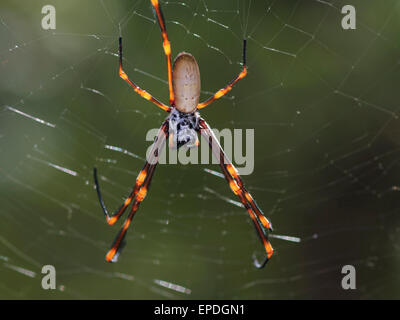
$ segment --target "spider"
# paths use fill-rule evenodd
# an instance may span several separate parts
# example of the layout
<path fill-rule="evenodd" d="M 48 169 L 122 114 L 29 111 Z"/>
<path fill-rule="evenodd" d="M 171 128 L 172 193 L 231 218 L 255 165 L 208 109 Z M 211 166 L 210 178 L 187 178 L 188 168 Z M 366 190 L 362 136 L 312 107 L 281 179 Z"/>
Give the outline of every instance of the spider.
<path fill-rule="evenodd" d="M 123 214 L 128 206 L 133 202 L 131 210 L 129 214 L 106 256 L 107 262 L 116 262 L 123 246 L 125 236 L 134 216 L 147 193 L 164 143 L 169 139 L 169 148 L 178 148 L 182 146 L 196 147 L 200 144 L 196 134 L 200 133 L 208 143 L 215 157 L 219 159 L 222 171 L 233 193 L 238 196 L 242 204 L 248 212 L 266 252 L 266 257 L 261 262 L 253 255 L 254 265 L 258 268 L 263 268 L 273 254 L 273 249 L 268 239 L 268 231 L 272 231 L 272 226 L 256 203 L 254 199 L 246 189 L 235 167 L 227 157 L 210 127 L 197 111 L 209 105 L 229 92 L 235 84 L 247 75 L 246 56 L 246 39 L 243 40 L 243 62 L 242 69 L 238 76 L 225 87 L 221 89 L 204 102 L 199 103 L 200 89 L 200 72 L 196 60 L 191 54 L 184 52 L 178 54 L 172 66 L 171 63 L 171 47 L 168 39 L 164 17 L 158 0 L 150 0 L 162 34 L 163 47 L 167 62 L 170 107 L 159 101 L 146 91 L 138 87 L 128 76 L 123 69 L 122 46 L 122 38 L 119 36 L 119 75 L 125 81 L 143 98 L 152 102 L 159 107 L 169 113 L 159 130 L 144 166 L 139 173 L 132 191 L 117 211 L 110 215 L 103 201 L 97 176 L 97 169 L 94 167 L 94 180 L 98 198 L 108 224 L 113 225 Z"/>

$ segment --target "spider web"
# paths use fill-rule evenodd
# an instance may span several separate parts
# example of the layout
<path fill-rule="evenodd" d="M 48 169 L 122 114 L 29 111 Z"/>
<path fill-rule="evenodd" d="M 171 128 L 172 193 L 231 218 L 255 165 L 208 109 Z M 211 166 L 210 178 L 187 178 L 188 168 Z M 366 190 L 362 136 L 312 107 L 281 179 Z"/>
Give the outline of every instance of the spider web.
<path fill-rule="evenodd" d="M 264 254 L 247 214 L 220 176 L 218 165 L 158 165 L 149 193 L 128 232 L 127 244 L 117 264 L 106 264 L 104 256 L 120 226 L 107 227 L 93 187 L 92 169 L 98 167 L 105 200 L 110 209 L 117 208 L 129 192 L 142 165 L 149 142 L 144 140 L 148 130 L 159 127 L 166 114 L 134 93 L 118 76 L 117 36 L 123 35 L 125 72 L 139 85 L 164 102 L 168 101 L 167 75 L 160 34 L 148 1 L 81 1 L 53 1 L 57 14 L 57 30 L 42 30 L 40 22 L 43 3 L 2 1 L 0 15 L 0 120 L 0 196 L 1 200 L 0 215 L 0 298 L 11 298 L 202 299 L 207 298 L 246 299 L 293 298 L 399 298 L 399 151 L 399 57 L 400 7 L 397 1 L 246 0 L 234 1 L 189 0 L 161 2 L 174 55 L 187 50 L 198 59 L 202 78 L 202 100 L 226 84 L 240 71 L 242 38 L 247 38 L 249 74 L 226 96 L 204 110 L 201 115 L 215 128 L 253 128 L 255 132 L 255 171 L 244 178 L 246 185 L 275 227 L 270 239 L 276 252 L 264 270 L 257 270 L 252 264 L 252 254 Z M 57 272 L 57 290 L 41 289 L 42 265 L 54 265 Z M 357 30 L 343 30 L 341 8 L 347 4 L 353 4 L 357 11 Z M 357 290 L 343 290 L 341 268 L 348 264 L 356 266 Z"/>

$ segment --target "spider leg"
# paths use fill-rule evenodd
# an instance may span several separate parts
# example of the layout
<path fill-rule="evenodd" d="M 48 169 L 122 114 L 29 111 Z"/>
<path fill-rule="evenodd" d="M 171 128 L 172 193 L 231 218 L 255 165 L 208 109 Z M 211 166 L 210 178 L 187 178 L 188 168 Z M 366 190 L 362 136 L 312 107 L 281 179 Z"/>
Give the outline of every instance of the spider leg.
<path fill-rule="evenodd" d="M 215 94 L 205 101 L 201 103 L 198 104 L 197 109 L 201 109 L 207 106 L 213 102 L 214 101 L 220 98 L 230 91 L 236 83 L 247 75 L 246 56 L 246 39 L 244 39 L 243 42 L 243 65 L 242 70 L 236 78 L 235 78 L 225 87 L 216 92 Z"/>
<path fill-rule="evenodd" d="M 138 192 L 134 201 L 130 212 L 122 227 L 116 237 L 112 245 L 111 249 L 107 252 L 106 257 L 107 262 L 116 262 L 122 248 L 124 244 L 124 239 L 126 235 L 127 230 L 131 223 L 134 216 L 138 209 L 140 204 L 144 199 L 146 195 L 151 181 L 157 164 L 153 164 L 149 170 L 148 176 Z"/>
<path fill-rule="evenodd" d="M 161 151 L 166 135 L 168 135 L 168 122 L 164 122 L 159 131 L 152 148 L 150 154 L 149 158 L 142 169 L 139 173 L 134 187 L 131 193 L 120 207 L 120 208 L 110 215 L 105 205 L 102 197 L 97 175 L 97 170 L 98 169 L 94 168 L 94 180 L 97 193 L 99 201 L 105 216 L 106 220 L 109 225 L 113 225 L 122 215 L 126 209 L 138 193 L 146 179 L 150 174 L 157 163 L 158 155 Z"/>
<path fill-rule="evenodd" d="M 220 166 L 225 177 L 233 193 L 238 196 L 245 208 L 248 212 L 259 237 L 265 249 L 267 256 L 263 262 L 258 262 L 256 258 L 253 257 L 255 266 L 261 268 L 266 264 L 273 254 L 273 249 L 268 239 L 266 231 L 263 229 L 272 229 L 271 224 L 261 211 L 250 194 L 245 188 L 243 183 L 237 171 L 227 157 L 211 129 L 203 119 L 200 119 L 200 133 L 209 143 L 210 148 L 214 154 L 220 161 Z"/>
<path fill-rule="evenodd" d="M 212 150 L 216 157 L 220 159 L 220 163 L 224 172 L 226 171 L 227 175 L 231 177 L 232 180 L 234 180 L 235 184 L 232 183 L 232 187 L 236 185 L 238 186 L 247 202 L 248 202 L 254 212 L 256 213 L 257 217 L 265 228 L 272 231 L 272 225 L 261 210 L 257 204 L 254 199 L 245 187 L 243 182 L 237 170 L 228 158 L 221 147 L 219 143 L 208 124 L 201 118 L 200 123 L 202 130 L 204 130 L 211 140 L 212 146 Z"/>
<path fill-rule="evenodd" d="M 122 248 L 124 244 L 124 240 L 127 231 L 131 223 L 134 216 L 138 209 L 140 204 L 144 199 L 148 191 L 155 169 L 158 163 L 159 156 L 161 153 L 165 141 L 168 137 L 168 132 L 169 128 L 168 121 L 165 121 L 160 129 L 157 137 L 156 138 L 150 153 L 149 158 L 146 164 L 149 163 L 148 171 L 141 181 L 142 183 L 135 194 L 136 196 L 129 214 L 113 243 L 111 248 L 106 255 L 106 260 L 109 262 L 116 262 Z M 139 177 L 141 175 L 139 172 Z"/>
<path fill-rule="evenodd" d="M 122 37 L 119 37 L 119 73 L 120 77 L 130 85 L 134 90 L 137 93 L 145 99 L 150 101 L 162 109 L 168 112 L 172 109 L 168 106 L 159 101 L 146 91 L 138 87 L 134 82 L 129 79 L 128 75 L 124 72 L 123 67 L 122 60 L 123 62 L 122 53 Z"/>
<path fill-rule="evenodd" d="M 151 0 L 151 2 L 153 6 L 157 20 L 161 30 L 163 42 L 163 47 L 165 55 L 166 55 L 168 72 L 169 95 L 169 101 L 171 106 L 173 106 L 175 101 L 174 93 L 172 83 L 172 78 L 171 55 L 171 48 L 166 29 L 165 20 L 159 3 L 158 0 Z"/>

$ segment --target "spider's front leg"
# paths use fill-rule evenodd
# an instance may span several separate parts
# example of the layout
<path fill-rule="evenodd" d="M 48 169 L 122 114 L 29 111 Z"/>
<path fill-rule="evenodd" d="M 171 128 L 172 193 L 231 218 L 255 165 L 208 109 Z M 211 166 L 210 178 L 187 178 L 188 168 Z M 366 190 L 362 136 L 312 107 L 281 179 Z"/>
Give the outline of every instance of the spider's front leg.
<path fill-rule="evenodd" d="M 132 191 L 118 210 L 117 210 L 112 214 L 110 214 L 103 200 L 98 180 L 97 171 L 97 167 L 93 170 L 95 186 L 100 204 L 101 206 L 107 222 L 109 225 L 113 225 L 122 215 L 135 197 L 138 192 L 151 171 L 151 168 L 157 164 L 158 157 L 155 159 L 154 155 L 158 149 L 160 153 L 167 134 L 168 136 L 168 123 L 166 120 L 161 127 L 156 138 L 153 146 L 150 153 L 150 158 L 146 162 L 142 169 L 139 173 L 137 177 L 135 185 Z"/>
<path fill-rule="evenodd" d="M 260 268 L 264 267 L 271 257 L 274 251 L 270 242 L 269 242 L 266 230 L 272 230 L 272 226 L 268 219 L 264 215 L 249 192 L 246 189 L 237 171 L 222 149 L 217 139 L 209 126 L 203 119 L 200 119 L 200 133 L 209 143 L 209 145 L 213 153 L 219 160 L 222 171 L 233 193 L 238 196 L 241 202 L 248 212 L 266 252 L 267 255 L 263 262 L 258 262 L 254 256 L 254 263 L 256 267 Z"/>
<path fill-rule="evenodd" d="M 161 153 L 168 135 L 169 125 L 168 121 L 164 121 L 164 122 L 160 129 L 150 152 L 147 160 L 143 168 L 139 173 L 133 190 L 129 196 L 115 213 L 111 215 L 109 214 L 102 198 L 98 181 L 96 168 L 94 168 L 94 175 L 95 185 L 99 200 L 108 224 L 113 225 L 122 215 L 134 198 L 134 201 L 131 210 L 120 231 L 115 239 L 111 248 L 106 256 L 106 260 L 110 262 L 115 262 L 117 259 L 123 243 L 123 240 L 126 234 L 128 228 L 140 204 L 144 199 L 147 193 L 149 187 L 156 167 L 158 163 L 159 156 Z"/>
<path fill-rule="evenodd" d="M 155 170 L 156 164 L 149 169 L 149 173 L 147 179 L 143 184 L 138 192 L 134 201 L 130 212 L 122 227 L 116 237 L 110 249 L 106 255 L 106 260 L 109 262 L 116 262 L 123 246 L 125 236 L 128 229 L 134 216 L 138 209 L 140 204 L 144 199 L 147 193 Z"/>

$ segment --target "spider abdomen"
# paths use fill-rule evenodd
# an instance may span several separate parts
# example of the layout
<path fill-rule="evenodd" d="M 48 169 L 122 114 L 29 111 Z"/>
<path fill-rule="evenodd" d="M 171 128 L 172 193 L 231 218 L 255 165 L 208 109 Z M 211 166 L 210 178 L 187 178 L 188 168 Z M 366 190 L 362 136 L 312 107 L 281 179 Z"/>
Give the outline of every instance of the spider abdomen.
<path fill-rule="evenodd" d="M 190 54 L 182 51 L 176 58 L 173 65 L 172 74 L 173 89 L 175 97 L 175 108 L 183 113 L 192 113 L 196 110 L 199 100 L 201 84 L 200 79 L 200 72 L 196 59 Z"/>

